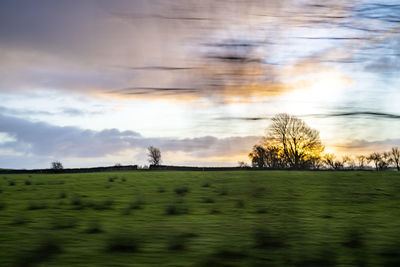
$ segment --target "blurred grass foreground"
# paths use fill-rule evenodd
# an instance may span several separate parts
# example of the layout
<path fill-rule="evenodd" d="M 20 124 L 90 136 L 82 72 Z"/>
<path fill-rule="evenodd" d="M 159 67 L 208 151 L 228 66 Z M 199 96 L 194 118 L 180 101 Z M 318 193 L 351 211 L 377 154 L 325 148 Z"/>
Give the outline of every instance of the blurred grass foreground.
<path fill-rule="evenodd" d="M 340 266 L 400 266 L 400 261 L 400 193 L 400 175 L 396 172 L 335 172 L 259 171 L 183 172 L 149 171 L 78 174 L 24 174 L 0 176 L 0 266 Z"/>

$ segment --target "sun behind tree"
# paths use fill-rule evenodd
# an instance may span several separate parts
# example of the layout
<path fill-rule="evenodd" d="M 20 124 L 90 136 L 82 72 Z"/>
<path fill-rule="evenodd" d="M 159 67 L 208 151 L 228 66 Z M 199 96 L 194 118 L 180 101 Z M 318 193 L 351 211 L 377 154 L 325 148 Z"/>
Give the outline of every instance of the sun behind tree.
<path fill-rule="evenodd" d="M 311 168 L 315 168 L 320 161 L 321 155 L 324 149 L 317 130 L 310 127 L 302 120 L 292 115 L 283 113 L 277 115 L 272 118 L 272 123 L 268 129 L 262 143 L 263 151 L 268 154 L 262 156 L 254 154 L 254 152 L 249 155 L 253 162 L 256 155 L 260 160 L 260 157 L 271 162 L 265 162 L 263 166 L 273 166 L 276 168 L 281 168 L 283 167 L 299 169 Z"/>

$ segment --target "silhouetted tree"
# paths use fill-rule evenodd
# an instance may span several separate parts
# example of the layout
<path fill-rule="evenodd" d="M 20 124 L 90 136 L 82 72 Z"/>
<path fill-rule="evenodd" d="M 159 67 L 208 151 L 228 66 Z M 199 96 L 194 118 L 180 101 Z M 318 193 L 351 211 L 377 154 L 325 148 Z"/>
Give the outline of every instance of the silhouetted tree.
<path fill-rule="evenodd" d="M 328 153 L 324 155 L 322 159 L 326 166 L 336 170 L 339 170 L 344 168 L 345 158 L 343 161 L 343 159 L 341 160 L 337 159 L 335 155 L 331 153 Z"/>
<path fill-rule="evenodd" d="M 62 170 L 63 168 L 63 167 L 62 163 L 58 161 L 55 161 L 51 163 L 51 169 L 56 170 Z"/>
<path fill-rule="evenodd" d="M 397 147 L 393 147 L 390 152 L 392 161 L 396 166 L 397 170 L 400 171 L 400 149 Z"/>
<path fill-rule="evenodd" d="M 382 155 L 380 153 L 376 152 L 372 153 L 366 158 L 368 162 L 373 162 L 375 166 L 375 168 L 378 172 L 379 168 L 379 163 L 382 159 Z"/>
<path fill-rule="evenodd" d="M 246 165 L 248 164 L 243 161 L 239 161 L 238 164 L 239 168 L 246 168 L 250 166 Z"/>
<path fill-rule="evenodd" d="M 266 144 L 265 147 L 265 163 L 267 167 L 272 168 L 285 168 L 285 161 L 284 157 L 283 152 L 279 147 L 274 145 Z"/>
<path fill-rule="evenodd" d="M 284 114 L 279 114 L 272 118 L 272 123 L 268 130 L 266 138 L 267 143 L 276 147 L 281 151 L 287 165 L 292 168 L 306 168 L 310 167 L 312 162 L 320 158 L 320 156 L 324 149 L 317 130 L 311 128 L 302 120 L 294 116 L 282 113 Z"/>
<path fill-rule="evenodd" d="M 252 152 L 249 155 L 250 158 L 252 163 L 252 167 L 262 168 L 265 167 L 266 152 L 264 148 L 260 145 L 254 145 L 253 148 Z"/>
<path fill-rule="evenodd" d="M 367 160 L 365 156 L 363 155 L 359 155 L 355 158 L 357 159 L 358 168 L 363 169 L 365 166 L 365 164 Z"/>
<path fill-rule="evenodd" d="M 356 165 L 355 161 L 352 156 L 346 155 L 342 157 L 342 162 L 344 167 L 350 169 L 355 169 Z"/>
<path fill-rule="evenodd" d="M 161 161 L 161 153 L 159 149 L 152 146 L 151 146 L 149 147 L 148 148 L 148 160 L 151 165 L 155 165 L 156 166 L 160 165 Z"/>

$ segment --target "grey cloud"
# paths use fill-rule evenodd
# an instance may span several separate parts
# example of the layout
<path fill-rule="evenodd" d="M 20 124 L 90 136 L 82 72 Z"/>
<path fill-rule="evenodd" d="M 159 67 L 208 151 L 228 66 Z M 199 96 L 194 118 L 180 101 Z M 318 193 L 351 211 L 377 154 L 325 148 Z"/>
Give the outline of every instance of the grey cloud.
<path fill-rule="evenodd" d="M 376 60 L 365 65 L 364 70 L 374 72 L 398 72 L 400 65 L 399 60 L 400 62 L 400 54 L 395 57 L 382 57 Z"/>
<path fill-rule="evenodd" d="M 43 122 L 33 122 L 19 118 L 0 115 L 0 132 L 4 132 L 12 136 L 16 140 L 11 142 L 7 142 L 1 145 L 4 148 L 14 149 L 23 152 L 41 156 L 47 155 L 93 157 L 102 156 L 128 148 L 130 139 L 140 137 L 138 133 L 131 131 L 125 131 L 121 132 L 115 129 L 99 131 L 87 130 L 74 127 L 63 127 L 51 125 Z"/>
<path fill-rule="evenodd" d="M 147 138 L 134 131 L 120 131 L 116 129 L 110 129 L 99 131 L 90 130 L 73 127 L 65 127 L 57 126 L 42 122 L 34 122 L 14 117 L 8 116 L 0 115 L 0 131 L 8 134 L 16 140 L 1 144 L 0 148 L 5 148 L 14 150 L 18 152 L 40 156 L 57 157 L 102 157 L 131 149 L 139 148 L 144 149 L 151 145 L 159 147 L 164 151 L 182 151 L 198 157 L 233 155 L 248 152 L 253 144 L 260 140 L 260 136 L 254 136 L 219 138 L 209 136 L 194 138 L 179 139 L 175 138 Z"/>
<path fill-rule="evenodd" d="M 369 153 L 374 152 L 380 152 L 389 150 L 393 147 L 400 147 L 400 139 L 385 139 L 383 140 L 372 141 L 362 140 L 354 140 L 350 142 L 340 144 L 336 144 L 335 146 L 345 150 L 350 151 L 355 150 L 353 151 L 358 152 L 360 151 Z"/>

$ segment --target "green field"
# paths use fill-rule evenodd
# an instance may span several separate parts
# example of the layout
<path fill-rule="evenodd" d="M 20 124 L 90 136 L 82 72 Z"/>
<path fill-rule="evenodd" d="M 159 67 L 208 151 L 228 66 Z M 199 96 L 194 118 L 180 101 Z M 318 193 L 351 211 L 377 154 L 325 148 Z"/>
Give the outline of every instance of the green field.
<path fill-rule="evenodd" d="M 400 266 L 400 172 L 327 172 L 259 171 L 206 172 L 135 171 L 128 172 L 73 174 L 42 174 L 0 175 L 0 266 L 140 266 L 145 265 L 166 266 Z"/>

